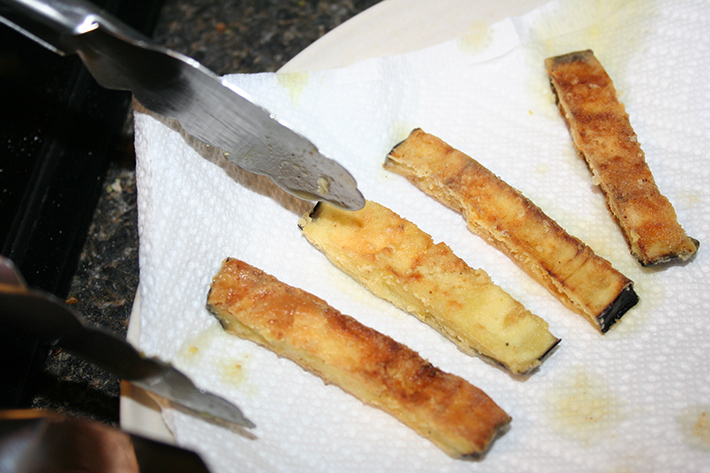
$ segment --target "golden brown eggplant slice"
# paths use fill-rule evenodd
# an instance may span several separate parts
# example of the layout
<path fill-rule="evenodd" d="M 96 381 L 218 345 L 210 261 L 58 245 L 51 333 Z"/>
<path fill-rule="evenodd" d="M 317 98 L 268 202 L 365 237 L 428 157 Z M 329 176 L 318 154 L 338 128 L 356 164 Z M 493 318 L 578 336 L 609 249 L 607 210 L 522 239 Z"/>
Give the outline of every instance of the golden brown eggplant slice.
<path fill-rule="evenodd" d="M 416 128 L 407 139 L 392 149 L 383 167 L 405 177 L 422 190 L 463 215 L 470 230 L 503 252 L 554 295 L 569 308 L 585 317 L 604 333 L 626 312 L 639 301 L 630 280 L 613 268 L 608 261 L 598 256 L 583 242 L 569 234 L 528 199 L 472 158 L 432 135 Z"/>
<path fill-rule="evenodd" d="M 558 101 L 559 109 L 569 128 L 574 144 L 586 161 L 588 166 L 605 197 L 608 207 L 618 223 L 633 254 L 643 266 L 648 266 L 664 262 L 676 258 L 687 261 L 697 250 L 700 243 L 688 236 L 678 222 L 674 208 L 670 202 L 658 189 L 623 104 L 619 101 L 613 82 L 590 49 L 549 58 L 544 62 Z"/>
<path fill-rule="evenodd" d="M 260 270 L 237 259 L 227 258 L 213 280 L 208 298 L 208 307 L 227 331 L 257 343 L 297 363 L 305 369 L 318 375 L 327 383 L 335 384 L 364 402 L 384 410 L 455 458 L 481 455 L 511 419 L 489 396 L 463 379 L 434 367 L 411 349 L 339 312 L 314 295 L 287 285 Z"/>
<path fill-rule="evenodd" d="M 327 256 L 332 263 L 366 287 L 374 294 L 393 303 L 398 307 L 414 315 L 437 330 L 452 341 L 465 353 L 480 355 L 504 367 L 515 375 L 525 374 L 538 367 L 559 341 L 550 333 L 546 322 L 530 312 L 493 282 L 484 271 L 471 268 L 444 243 L 435 244 L 430 235 L 384 206 L 368 200 L 364 208 L 355 212 L 349 212 L 321 203 L 310 214 L 303 217 L 299 225 L 307 239 Z"/>

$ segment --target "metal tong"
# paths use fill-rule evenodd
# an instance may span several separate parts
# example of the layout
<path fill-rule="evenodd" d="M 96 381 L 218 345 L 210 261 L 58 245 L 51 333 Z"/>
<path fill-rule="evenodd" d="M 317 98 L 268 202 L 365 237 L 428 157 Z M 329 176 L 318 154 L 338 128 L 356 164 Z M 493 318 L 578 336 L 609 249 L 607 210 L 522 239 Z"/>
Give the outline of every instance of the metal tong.
<path fill-rule="evenodd" d="M 0 0 L 0 21 L 62 56 L 77 53 L 97 81 L 106 88 L 132 91 L 136 99 L 149 110 L 166 117 L 176 119 L 189 134 L 210 145 L 222 149 L 228 159 L 241 168 L 254 173 L 267 176 L 286 192 L 306 200 L 322 200 L 348 210 L 363 208 L 365 202 L 351 174 L 338 163 L 322 155 L 313 143 L 252 102 L 246 93 L 227 83 L 193 59 L 155 44 L 149 39 L 84 0 Z"/>
<path fill-rule="evenodd" d="M 188 377 L 173 367 L 157 359 L 144 356 L 130 344 L 115 334 L 90 326 L 63 301 L 48 293 L 28 288 L 21 275 L 10 259 L 0 256 L 0 320 L 14 326 L 16 329 L 37 337 L 48 343 L 59 346 L 71 353 L 97 365 L 143 389 L 174 403 L 175 407 L 198 414 L 209 420 L 250 428 L 256 427 L 242 412 L 239 408 L 222 398 L 196 387 Z"/>

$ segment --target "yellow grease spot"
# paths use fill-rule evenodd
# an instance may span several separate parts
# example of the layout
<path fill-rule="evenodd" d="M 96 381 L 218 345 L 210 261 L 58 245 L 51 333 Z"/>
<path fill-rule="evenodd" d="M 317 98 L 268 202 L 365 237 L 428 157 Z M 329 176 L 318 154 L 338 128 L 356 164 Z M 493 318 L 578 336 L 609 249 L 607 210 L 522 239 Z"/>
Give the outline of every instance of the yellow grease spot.
<path fill-rule="evenodd" d="M 645 21 L 659 15 L 653 7 L 653 3 L 646 0 L 570 0 L 562 3 L 552 13 L 541 18 L 533 27 L 532 36 L 542 42 L 545 55 L 555 55 L 590 48 L 603 57 L 623 44 L 625 49 L 641 49 L 644 38 L 654 33 L 649 25 L 654 23 Z"/>
<path fill-rule="evenodd" d="M 536 18 L 530 29 L 531 42 L 525 45 L 529 70 L 535 72 L 529 75 L 528 88 L 538 114 L 559 119 L 559 114 L 544 66 L 544 58 L 581 50 L 592 49 L 611 77 L 619 93 L 627 88 L 625 71 L 628 65 L 617 52 L 621 44 L 625 50 L 636 51 L 642 49 L 646 38 L 655 34 L 655 20 L 659 14 L 652 1 L 642 0 L 568 0 L 556 3 L 556 8 Z"/>
<path fill-rule="evenodd" d="M 683 410 L 677 419 L 686 440 L 691 447 L 703 450 L 710 451 L 710 405 L 705 406 L 695 406 L 689 407 Z"/>
<path fill-rule="evenodd" d="M 178 352 L 176 356 L 176 363 L 179 365 L 192 366 L 200 362 L 201 359 L 208 353 L 210 345 L 212 344 L 214 339 L 218 334 L 218 327 L 216 328 L 211 328 L 201 332 L 188 340 Z"/>
<path fill-rule="evenodd" d="M 210 370 L 214 370 L 224 383 L 241 388 L 243 383 L 247 379 L 249 355 L 245 354 L 237 358 L 223 355 L 215 348 L 216 338 L 224 335 L 224 330 L 217 324 L 199 333 L 187 341 L 176 355 L 175 364 L 180 369 L 194 369 L 198 366 L 206 366 L 202 363 L 210 365 Z"/>
<path fill-rule="evenodd" d="M 702 197 L 698 193 L 690 191 L 679 191 L 677 199 L 678 203 L 686 208 L 691 209 L 697 208 L 702 201 Z"/>
<path fill-rule="evenodd" d="M 568 377 L 550 393 L 546 403 L 546 411 L 551 427 L 561 435 L 584 445 L 592 445 L 613 434 L 613 430 L 621 420 L 621 404 L 600 377 L 580 370 Z"/>
<path fill-rule="evenodd" d="M 290 96 L 292 103 L 297 104 L 300 100 L 305 89 L 308 84 L 310 77 L 310 73 L 306 71 L 301 72 L 279 73 L 276 74 L 278 84 L 289 91 Z"/>
<path fill-rule="evenodd" d="M 493 37 L 490 24 L 482 21 L 476 21 L 471 24 L 466 34 L 458 39 L 458 45 L 461 51 L 470 54 L 476 54 L 483 51 L 492 43 Z"/>
<path fill-rule="evenodd" d="M 245 379 L 247 370 L 245 366 L 248 360 L 248 356 L 246 354 L 242 360 L 225 360 L 221 365 L 221 370 L 222 379 L 226 384 L 230 384 L 234 386 L 240 386 Z"/>

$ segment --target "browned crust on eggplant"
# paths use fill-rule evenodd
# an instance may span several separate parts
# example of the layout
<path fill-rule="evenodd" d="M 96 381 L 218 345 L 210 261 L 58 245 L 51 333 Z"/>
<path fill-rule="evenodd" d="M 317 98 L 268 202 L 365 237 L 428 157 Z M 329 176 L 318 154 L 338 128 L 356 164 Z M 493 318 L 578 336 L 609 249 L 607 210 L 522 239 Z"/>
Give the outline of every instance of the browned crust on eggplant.
<path fill-rule="evenodd" d="M 602 332 L 606 332 L 638 299 L 633 290 L 633 282 L 613 268 L 611 264 L 578 239 L 572 236 L 519 191 L 506 183 L 471 157 L 452 147 L 439 138 L 416 128 L 407 139 L 392 150 L 383 167 L 405 177 L 422 190 L 463 215 L 470 230 L 507 255 L 532 277 L 544 286 L 567 307 L 584 316 Z M 614 302 L 623 294 L 623 304 Z"/>
<path fill-rule="evenodd" d="M 341 313 L 316 296 L 285 284 L 256 268 L 236 259 L 227 258 L 213 280 L 208 297 L 208 307 L 227 331 L 255 342 L 297 363 L 305 369 L 318 375 L 326 382 L 337 385 L 366 403 L 386 411 L 456 458 L 481 455 L 511 419 L 489 396 L 463 379 L 436 368 L 411 349 Z"/>
<path fill-rule="evenodd" d="M 560 111 L 570 131 L 574 144 L 585 160 L 595 179 L 606 198 L 607 205 L 621 229 L 632 253 L 642 265 L 649 266 L 675 259 L 688 260 L 697 250 L 700 243 L 688 236 L 679 223 L 673 205 L 659 191 L 624 106 L 618 99 L 612 80 L 591 50 L 585 50 L 546 59 L 545 64 L 553 89 L 556 94 Z"/>
<path fill-rule="evenodd" d="M 431 237 L 415 225 L 379 203 L 367 200 L 364 208 L 351 213 L 321 202 L 310 214 L 303 217 L 299 223 L 304 235 L 313 245 L 324 253 L 333 264 L 377 295 L 415 316 L 435 329 L 454 343 L 465 353 L 482 357 L 487 361 L 502 367 L 515 376 L 525 376 L 538 367 L 559 341 L 549 330 L 547 322 L 532 313 L 493 282 L 485 271 L 472 268 L 460 258 L 443 242 L 435 243 Z"/>

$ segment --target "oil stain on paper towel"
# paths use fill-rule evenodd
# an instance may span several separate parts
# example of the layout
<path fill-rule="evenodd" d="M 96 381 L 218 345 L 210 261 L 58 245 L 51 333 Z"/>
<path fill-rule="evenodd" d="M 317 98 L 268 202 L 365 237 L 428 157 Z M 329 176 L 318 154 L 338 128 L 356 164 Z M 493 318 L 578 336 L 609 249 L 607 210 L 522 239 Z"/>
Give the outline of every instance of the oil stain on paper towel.
<path fill-rule="evenodd" d="M 178 352 L 175 362 L 178 368 L 198 369 L 203 360 L 208 359 L 210 368 L 214 370 L 214 375 L 219 377 L 220 381 L 227 385 L 244 390 L 246 380 L 248 376 L 249 354 L 238 355 L 221 353 L 217 347 L 218 343 L 217 338 L 225 335 L 220 325 L 214 325 L 198 334 L 186 342 L 182 349 Z"/>
<path fill-rule="evenodd" d="M 276 77 L 279 85 L 288 91 L 293 104 L 297 104 L 299 103 L 304 91 L 310 80 L 310 74 L 306 70 L 301 72 L 277 73 Z"/>
<path fill-rule="evenodd" d="M 677 420 L 683 434 L 688 445 L 694 448 L 710 452 L 710 404 L 703 406 L 692 406 L 687 408 L 682 411 Z"/>
<path fill-rule="evenodd" d="M 654 2 L 646 0 L 573 0 L 558 3 L 558 8 L 551 10 L 549 15 L 542 16 L 531 29 L 531 39 L 539 43 L 547 55 L 557 55 L 576 50 L 593 49 L 598 56 L 613 56 L 622 44 L 625 51 L 642 49 L 645 38 L 654 34 L 655 23 L 658 13 L 654 8 Z"/>
<path fill-rule="evenodd" d="M 614 81 L 618 91 L 622 93 L 627 86 L 625 80 L 627 63 L 626 56 L 629 52 L 643 50 L 645 39 L 654 35 L 659 14 L 654 7 L 654 2 L 645 0 L 570 0 L 557 2 L 554 9 L 550 9 L 538 17 L 530 27 L 528 42 L 526 46 L 527 60 L 532 71 L 540 71 L 532 75 L 529 83 L 530 95 L 538 101 L 533 105 L 539 113 L 558 114 L 554 98 L 547 76 L 544 72 L 544 58 L 581 50 L 592 49 Z M 622 44 L 623 54 L 619 53 Z"/>
<path fill-rule="evenodd" d="M 564 381 L 551 390 L 546 400 L 546 414 L 552 428 L 566 438 L 570 438 L 583 445 L 593 445 L 604 438 L 608 438 L 622 419 L 622 403 L 617 397 L 607 386 L 599 376 L 582 369 L 576 369 L 568 376 L 564 376 Z"/>
<path fill-rule="evenodd" d="M 477 21 L 470 25 L 468 32 L 457 40 L 458 46 L 464 53 L 473 54 L 479 53 L 483 51 L 492 43 L 493 37 L 490 24 L 482 21 Z"/>

